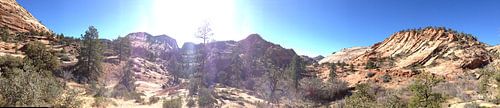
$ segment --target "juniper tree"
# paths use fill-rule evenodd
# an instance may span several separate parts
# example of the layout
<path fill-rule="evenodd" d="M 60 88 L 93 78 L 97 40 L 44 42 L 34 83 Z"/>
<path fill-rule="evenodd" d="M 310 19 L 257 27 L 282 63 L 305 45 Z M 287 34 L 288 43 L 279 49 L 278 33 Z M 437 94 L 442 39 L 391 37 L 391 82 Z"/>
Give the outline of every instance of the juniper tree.
<path fill-rule="evenodd" d="M 25 46 L 24 47 L 24 51 L 26 55 L 26 60 L 30 60 L 32 61 L 34 66 L 41 69 L 46 70 L 52 71 L 57 69 L 59 64 L 59 62 L 52 52 L 50 52 L 48 48 L 42 43 L 37 41 L 32 41 L 34 42 L 30 42 Z"/>

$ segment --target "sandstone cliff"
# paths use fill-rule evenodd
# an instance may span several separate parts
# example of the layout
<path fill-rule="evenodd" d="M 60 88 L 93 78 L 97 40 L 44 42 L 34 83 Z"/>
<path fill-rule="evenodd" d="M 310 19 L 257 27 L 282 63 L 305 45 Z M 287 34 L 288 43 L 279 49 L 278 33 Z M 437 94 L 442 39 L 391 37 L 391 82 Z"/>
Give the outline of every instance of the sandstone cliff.
<path fill-rule="evenodd" d="M 6 27 L 9 31 L 14 32 L 27 32 L 31 31 L 42 32 L 49 32 L 49 29 L 48 29 L 30 13 L 16 2 L 16 0 L 1 0 L 0 3 L 0 27 Z"/>
<path fill-rule="evenodd" d="M 363 54 L 351 61 L 351 63 L 358 64 L 365 64 L 368 62 L 374 62 L 382 68 L 386 67 L 387 68 L 399 69 L 404 68 L 420 68 L 438 74 L 445 74 L 457 72 L 461 72 L 465 69 L 473 69 L 481 67 L 492 61 L 491 55 L 486 49 L 486 45 L 480 42 L 473 36 L 471 34 L 459 33 L 453 30 L 442 27 L 429 27 L 421 29 L 403 30 L 392 35 L 388 38 L 381 42 L 377 43 L 371 47 L 372 50 Z"/>

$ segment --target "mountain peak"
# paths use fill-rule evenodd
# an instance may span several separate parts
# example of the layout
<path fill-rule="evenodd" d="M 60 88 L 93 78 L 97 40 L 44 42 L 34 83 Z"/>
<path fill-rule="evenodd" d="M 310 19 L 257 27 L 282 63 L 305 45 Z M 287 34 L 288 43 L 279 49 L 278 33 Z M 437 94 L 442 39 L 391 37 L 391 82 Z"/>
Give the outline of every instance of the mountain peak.
<path fill-rule="evenodd" d="M 243 39 L 246 40 L 254 42 L 261 41 L 266 41 L 258 34 L 250 34 L 247 38 Z"/>

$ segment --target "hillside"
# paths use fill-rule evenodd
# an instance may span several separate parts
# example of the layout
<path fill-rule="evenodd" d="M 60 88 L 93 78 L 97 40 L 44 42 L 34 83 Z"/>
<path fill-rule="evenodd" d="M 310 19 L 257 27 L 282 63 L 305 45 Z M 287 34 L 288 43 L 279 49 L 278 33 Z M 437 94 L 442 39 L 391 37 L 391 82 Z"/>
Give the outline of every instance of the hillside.
<path fill-rule="evenodd" d="M 46 27 L 29 12 L 17 3 L 16 0 L 4 0 L 0 1 L 0 27 L 6 27 L 9 31 L 14 32 L 31 32 L 29 31 L 42 32 L 48 33 L 50 32 L 48 28 Z"/>
<path fill-rule="evenodd" d="M 423 70 L 438 74 L 443 75 L 459 72 L 463 72 L 464 69 L 472 69 L 479 68 L 488 64 L 492 60 L 490 54 L 486 48 L 488 46 L 480 42 L 470 34 L 460 33 L 450 29 L 443 28 L 427 27 L 428 28 L 408 30 L 395 33 L 383 41 L 375 44 L 371 47 L 372 51 L 366 52 L 350 62 L 356 64 L 365 64 L 369 61 L 375 62 L 383 68 L 407 69 L 413 67 L 422 68 Z M 381 65 L 384 63 L 388 63 L 391 65 Z"/>

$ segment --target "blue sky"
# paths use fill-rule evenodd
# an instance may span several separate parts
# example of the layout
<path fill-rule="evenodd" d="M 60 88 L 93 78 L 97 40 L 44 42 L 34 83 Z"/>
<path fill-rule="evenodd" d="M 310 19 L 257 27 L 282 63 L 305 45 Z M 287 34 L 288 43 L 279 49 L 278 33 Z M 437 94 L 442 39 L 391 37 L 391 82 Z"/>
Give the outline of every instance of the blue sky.
<path fill-rule="evenodd" d="M 123 36 L 129 33 L 141 31 L 150 32 L 155 35 L 166 34 L 182 42 L 190 41 L 199 42 L 193 35 L 199 21 L 205 18 L 214 22 L 215 28 L 216 40 L 237 40 L 242 39 L 251 33 L 257 33 L 262 35 L 264 39 L 288 48 L 293 48 L 297 53 L 311 56 L 322 55 L 327 55 L 342 48 L 357 46 L 369 46 L 386 38 L 394 32 L 404 29 L 432 26 L 444 26 L 475 35 L 479 40 L 488 44 L 495 45 L 500 44 L 500 1 L 496 0 L 377 0 L 214 0 L 207 4 L 205 0 L 186 0 L 180 1 L 168 0 L 32 0 L 18 0 L 18 2 L 53 31 L 67 35 L 78 36 L 83 33 L 90 24 L 97 27 L 102 37 L 111 39 L 120 35 Z"/>

